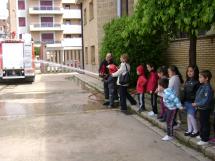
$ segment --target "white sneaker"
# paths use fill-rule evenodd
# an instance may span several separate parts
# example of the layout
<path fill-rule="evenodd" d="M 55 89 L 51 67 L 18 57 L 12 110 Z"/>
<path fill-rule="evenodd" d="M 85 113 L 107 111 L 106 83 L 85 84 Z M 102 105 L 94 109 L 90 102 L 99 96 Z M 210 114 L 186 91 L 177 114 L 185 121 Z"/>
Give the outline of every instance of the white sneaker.
<path fill-rule="evenodd" d="M 198 144 L 196 145 L 207 145 L 208 143 L 209 142 L 200 141 L 196 143 Z"/>
<path fill-rule="evenodd" d="M 175 130 L 179 128 L 180 126 L 179 122 L 177 125 L 173 126 L 174 131 Z"/>
<path fill-rule="evenodd" d="M 199 136 L 197 136 L 196 139 L 200 140 L 202 138 Z"/>
<path fill-rule="evenodd" d="M 148 112 L 148 116 L 150 113 L 153 113 L 153 111 L 149 111 L 151 112 Z"/>
<path fill-rule="evenodd" d="M 149 111 L 151 112 L 148 112 L 148 116 L 154 116 L 155 115 L 153 111 Z"/>
<path fill-rule="evenodd" d="M 167 135 L 163 137 L 162 140 L 163 141 L 169 141 L 173 139 L 174 138 Z"/>

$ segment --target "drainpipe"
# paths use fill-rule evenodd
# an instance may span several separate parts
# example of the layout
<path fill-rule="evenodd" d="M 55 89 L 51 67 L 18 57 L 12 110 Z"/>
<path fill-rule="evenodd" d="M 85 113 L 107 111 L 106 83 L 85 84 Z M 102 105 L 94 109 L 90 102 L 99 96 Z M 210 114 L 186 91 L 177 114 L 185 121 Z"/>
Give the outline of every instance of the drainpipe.
<path fill-rule="evenodd" d="M 128 0 L 126 0 L 126 16 L 130 15 L 129 14 L 129 7 Z"/>
<path fill-rule="evenodd" d="M 122 16 L 122 1 L 121 0 L 117 0 L 117 16 L 120 17 Z"/>
<path fill-rule="evenodd" d="M 85 63 L 84 54 L 84 39 L 83 26 L 84 25 L 83 20 L 83 14 L 82 10 L 83 12 L 82 3 L 80 3 L 81 7 L 81 25 L 82 39 L 82 68 L 85 69 L 85 66 L 84 61 Z"/>

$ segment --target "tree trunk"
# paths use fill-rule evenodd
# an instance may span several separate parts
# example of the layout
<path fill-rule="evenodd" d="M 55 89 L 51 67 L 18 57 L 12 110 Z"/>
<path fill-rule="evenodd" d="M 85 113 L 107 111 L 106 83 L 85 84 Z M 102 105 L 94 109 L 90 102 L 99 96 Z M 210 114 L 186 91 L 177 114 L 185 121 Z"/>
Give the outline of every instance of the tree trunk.
<path fill-rule="evenodd" d="M 194 66 L 196 65 L 196 51 L 197 37 L 192 37 L 194 36 L 190 37 L 190 41 L 189 54 L 189 65 Z"/>

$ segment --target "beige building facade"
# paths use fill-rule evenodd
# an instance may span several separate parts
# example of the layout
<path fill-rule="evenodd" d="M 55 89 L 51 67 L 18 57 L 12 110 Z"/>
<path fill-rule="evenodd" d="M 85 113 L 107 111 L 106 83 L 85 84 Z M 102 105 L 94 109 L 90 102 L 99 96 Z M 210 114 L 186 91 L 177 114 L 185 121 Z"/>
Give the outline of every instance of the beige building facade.
<path fill-rule="evenodd" d="M 75 1 L 82 4 L 82 13 L 83 35 L 83 39 L 84 61 L 84 65 L 85 69 L 94 72 L 98 72 L 98 69 L 100 61 L 99 51 L 100 51 L 102 39 L 104 35 L 104 33 L 103 26 L 107 23 L 111 21 L 112 19 L 123 16 L 132 14 L 133 10 L 134 0 L 81 0 L 77 0 Z"/>
<path fill-rule="evenodd" d="M 22 38 L 22 34 L 27 33 L 31 33 L 34 42 L 36 47 L 45 46 L 45 55 L 43 58 L 49 61 L 55 62 L 72 66 L 81 67 L 82 61 L 82 40 L 81 15 L 81 11 L 80 4 L 76 3 L 75 0 L 9 0 L 10 31 L 11 33 L 16 32 L 16 38 Z"/>

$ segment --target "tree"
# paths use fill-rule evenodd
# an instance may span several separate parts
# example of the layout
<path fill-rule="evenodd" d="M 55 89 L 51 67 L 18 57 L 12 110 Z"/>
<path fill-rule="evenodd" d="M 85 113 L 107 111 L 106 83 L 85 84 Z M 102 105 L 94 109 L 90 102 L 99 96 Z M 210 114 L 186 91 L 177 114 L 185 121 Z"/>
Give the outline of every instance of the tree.
<path fill-rule="evenodd" d="M 189 56 L 189 65 L 196 65 L 196 48 L 197 38 L 199 31 L 208 30 L 215 21 L 215 0 L 173 0 L 175 1 L 169 0 L 139 0 L 137 6 L 135 13 L 136 18 L 138 19 L 143 27 L 145 32 L 153 33 L 157 29 L 159 29 L 166 33 L 170 36 L 174 36 L 178 31 L 187 32 L 189 36 L 190 41 Z"/>
<path fill-rule="evenodd" d="M 164 34 L 158 32 L 158 30 L 156 35 L 150 34 L 142 31 L 143 29 L 140 25 L 134 26 L 133 23 L 133 18 L 135 17 L 125 17 L 121 18 L 118 18 L 108 23 L 104 26 L 105 35 L 102 42 L 101 53 L 101 58 L 105 57 L 106 53 L 111 52 L 114 56 L 114 58 L 115 62 L 119 64 L 119 59 L 121 54 L 126 53 L 129 55 L 129 59 L 131 64 L 131 68 L 132 82 L 134 83 L 136 80 L 136 67 L 141 64 L 145 64 L 149 62 L 153 63 L 157 66 L 161 65 L 164 61 L 164 57 L 162 55 L 167 48 L 167 41 L 163 39 L 166 38 L 162 35 Z"/>

